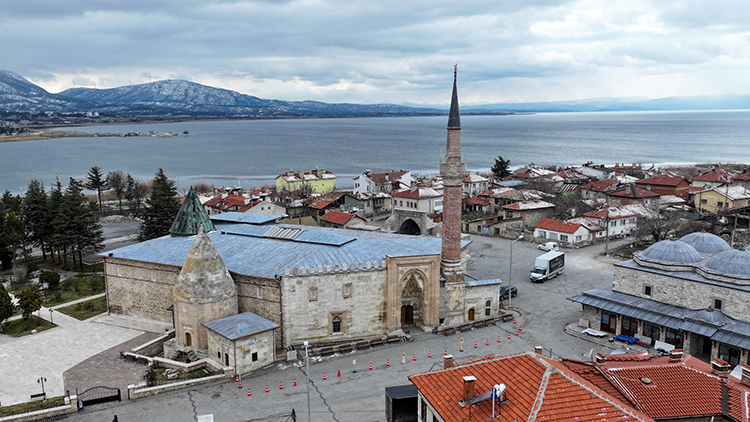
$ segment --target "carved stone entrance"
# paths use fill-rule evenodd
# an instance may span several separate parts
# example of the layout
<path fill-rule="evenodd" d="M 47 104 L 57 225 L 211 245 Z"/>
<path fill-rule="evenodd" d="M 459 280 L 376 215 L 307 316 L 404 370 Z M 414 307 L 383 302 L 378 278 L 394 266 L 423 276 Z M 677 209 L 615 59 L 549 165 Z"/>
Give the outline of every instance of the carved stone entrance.
<path fill-rule="evenodd" d="M 401 325 L 410 325 L 423 320 L 424 298 L 423 288 L 425 281 L 423 275 L 418 271 L 411 271 L 405 276 L 401 296 Z"/>

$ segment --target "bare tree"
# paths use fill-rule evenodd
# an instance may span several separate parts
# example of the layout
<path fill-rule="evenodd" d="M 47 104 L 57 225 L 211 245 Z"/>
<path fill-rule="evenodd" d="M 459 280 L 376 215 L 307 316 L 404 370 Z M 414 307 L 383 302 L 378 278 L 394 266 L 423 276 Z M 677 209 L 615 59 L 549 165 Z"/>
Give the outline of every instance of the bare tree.
<path fill-rule="evenodd" d="M 127 188 L 127 184 L 126 175 L 122 170 L 117 170 L 115 171 L 111 171 L 107 173 L 106 182 L 107 186 L 113 191 L 118 199 L 120 211 L 122 211 L 122 201 L 125 192 Z"/>
<path fill-rule="evenodd" d="M 213 192 L 214 186 L 214 185 L 206 182 L 200 181 L 199 181 L 192 185 L 196 193 L 209 193 Z"/>

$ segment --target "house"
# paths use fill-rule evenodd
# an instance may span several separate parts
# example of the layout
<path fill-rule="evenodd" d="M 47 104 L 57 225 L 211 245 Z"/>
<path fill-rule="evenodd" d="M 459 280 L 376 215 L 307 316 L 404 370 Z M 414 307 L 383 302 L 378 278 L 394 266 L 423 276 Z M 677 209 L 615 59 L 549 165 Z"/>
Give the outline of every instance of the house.
<path fill-rule="evenodd" d="M 462 199 L 463 211 L 468 212 L 475 212 L 484 213 L 488 211 L 490 200 L 478 197 L 470 197 Z"/>
<path fill-rule="evenodd" d="M 605 180 L 588 182 L 588 183 L 581 187 L 581 200 L 589 200 L 597 202 L 606 202 L 606 193 L 615 190 L 618 184 L 617 180 L 613 179 L 607 179 Z"/>
<path fill-rule="evenodd" d="M 554 211 L 555 205 L 546 201 L 538 200 L 533 200 L 531 201 L 527 201 L 519 202 L 503 206 L 504 218 L 507 219 L 521 218 L 525 227 L 530 228 L 534 226 L 539 221 L 544 218 L 550 217 Z"/>
<path fill-rule="evenodd" d="M 250 208 L 244 212 L 256 214 L 277 215 L 281 216 L 288 214 L 285 208 L 275 203 L 268 200 L 263 200 L 256 203 Z"/>
<path fill-rule="evenodd" d="M 435 422 L 489 421 L 494 415 L 503 421 L 548 421 L 552 422 L 587 421 L 637 421 L 650 422 L 654 420 L 631 406 L 627 398 L 619 394 L 615 396 L 608 391 L 591 383 L 571 370 L 559 361 L 547 358 L 537 353 L 527 352 L 504 356 L 489 355 L 461 362 L 454 362 L 452 355 L 444 356 L 444 364 L 442 369 L 410 375 L 409 380 L 418 388 L 417 415 L 413 420 Z M 494 404 L 491 392 L 495 386 L 502 384 L 502 392 Z"/>
<path fill-rule="evenodd" d="M 734 366 L 747 362 L 750 357 L 750 302 L 750 251 L 732 249 L 724 240 L 715 235 L 696 231 L 677 240 L 663 240 L 652 245 L 645 250 L 633 253 L 633 259 L 615 264 L 612 287 L 589 290 L 567 299 L 582 304 L 583 313 L 578 325 L 614 334 L 622 334 L 637 338 L 645 344 L 654 345 L 657 341 L 670 344 L 706 362 L 719 358 Z"/>
<path fill-rule="evenodd" d="M 466 173 L 463 178 L 463 197 L 474 197 L 488 190 L 489 179 L 474 173 Z"/>
<path fill-rule="evenodd" d="M 326 214 L 319 218 L 320 227 L 346 228 L 350 228 L 352 226 L 366 223 L 367 220 L 357 215 L 335 211 L 328 211 Z"/>
<path fill-rule="evenodd" d="M 657 357 L 647 352 L 603 355 L 596 355 L 596 362 L 585 362 L 568 359 L 560 359 L 560 363 L 574 373 L 585 379 L 589 385 L 598 387 L 624 402 L 629 404 L 655 420 L 672 422 L 687 421 L 749 421 L 750 367 L 744 364 L 736 377 L 730 375 L 727 363 L 717 358 L 709 364 L 689 355 L 678 349 L 673 349 L 667 356 Z"/>
<path fill-rule="evenodd" d="M 480 193 L 478 197 L 489 201 L 488 211 L 490 214 L 499 215 L 503 213 L 503 206 L 519 202 L 527 201 L 542 200 L 547 199 L 554 196 L 535 190 L 522 190 L 509 187 L 504 187 L 500 188 L 496 188 Z"/>
<path fill-rule="evenodd" d="M 277 191 L 282 191 L 287 190 L 291 191 L 298 190 L 307 190 L 311 192 L 322 193 L 334 191 L 336 177 L 332 172 L 322 169 L 298 171 L 290 171 L 276 177 L 276 185 Z"/>
<path fill-rule="evenodd" d="M 426 235 L 430 233 L 435 223 L 433 215 L 442 214 L 443 208 L 443 195 L 432 188 L 418 188 L 414 185 L 413 188 L 395 192 L 392 192 L 393 202 L 393 217 L 398 233 L 418 235 Z"/>
<path fill-rule="evenodd" d="M 739 207 L 744 207 L 750 204 L 750 190 L 742 186 L 732 186 L 728 185 L 721 187 L 713 187 L 705 189 L 695 193 L 695 208 L 700 212 L 712 213 L 716 214 L 720 212 L 724 212 L 732 208 Z"/>
<path fill-rule="evenodd" d="M 393 206 L 393 200 L 390 194 L 379 192 L 371 192 L 367 193 L 356 193 L 351 196 L 359 201 L 358 207 L 362 208 L 362 212 L 365 217 L 371 217 L 380 215 L 384 213 L 391 213 Z"/>
<path fill-rule="evenodd" d="M 206 211 L 209 215 L 215 215 L 227 212 L 245 212 L 254 206 L 252 200 L 243 196 L 234 195 L 225 192 L 204 203 L 203 206 Z"/>
<path fill-rule="evenodd" d="M 616 207 L 603 207 L 583 214 L 584 218 L 601 227 L 608 228 L 605 234 L 614 237 L 626 236 L 638 228 L 638 217 L 652 218 L 659 218 L 658 212 L 653 211 L 648 207 L 642 204 L 635 204 Z"/>
<path fill-rule="evenodd" d="M 618 206 L 636 204 L 641 204 L 658 206 L 661 194 L 646 189 L 631 185 L 626 185 L 614 190 L 606 191 L 607 203 L 612 206 Z"/>
<path fill-rule="evenodd" d="M 718 187 L 731 182 L 732 178 L 728 172 L 715 166 L 695 178 L 691 181 L 691 186 L 698 187 Z"/>
<path fill-rule="evenodd" d="M 412 182 L 412 177 L 410 171 L 395 171 L 380 173 L 373 173 L 368 170 L 353 179 L 354 181 L 353 194 L 376 193 L 387 193 L 395 190 L 399 190 L 409 188 Z"/>
<path fill-rule="evenodd" d="M 542 243 L 550 240 L 558 242 L 567 246 L 578 246 L 595 243 L 598 233 L 605 229 L 582 218 L 581 219 L 567 220 L 566 221 L 547 218 L 542 218 L 534 227 L 534 238 Z"/>
<path fill-rule="evenodd" d="M 667 175 L 658 175 L 654 176 L 634 182 L 636 186 L 656 192 L 665 195 L 673 195 L 683 199 L 687 199 L 689 195 L 689 189 L 690 184 L 684 177 Z"/>
<path fill-rule="evenodd" d="M 556 172 L 539 167 L 534 166 L 533 163 L 527 167 L 519 169 L 511 175 L 512 178 L 518 180 L 529 181 L 536 178 L 550 176 Z"/>
<path fill-rule="evenodd" d="M 731 182 L 732 185 L 741 186 L 750 189 L 750 168 L 744 170 L 741 174 L 733 176 Z"/>

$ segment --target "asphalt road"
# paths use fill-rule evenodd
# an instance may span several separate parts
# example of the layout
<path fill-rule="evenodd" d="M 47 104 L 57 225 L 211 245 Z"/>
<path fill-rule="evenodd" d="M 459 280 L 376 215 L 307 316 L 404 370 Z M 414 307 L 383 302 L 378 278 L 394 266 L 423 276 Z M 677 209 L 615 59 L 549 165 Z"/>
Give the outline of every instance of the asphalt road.
<path fill-rule="evenodd" d="M 75 421 L 111 421 L 116 413 L 120 421 L 290 421 L 293 408 L 299 421 L 385 421 L 384 387 L 409 384 L 407 375 L 442 368 L 442 355 L 446 349 L 459 361 L 492 353 L 503 355 L 533 350 L 534 345 L 543 345 L 545 354 L 585 360 L 590 351 L 608 353 L 612 350 L 563 333 L 566 323 L 576 323 L 581 316 L 580 305 L 565 299 L 586 289 L 611 285 L 614 259 L 601 256 L 605 245 L 576 249 L 566 249 L 566 268 L 562 275 L 541 285 L 529 282 L 529 274 L 535 257 L 544 252 L 536 249 L 536 245 L 520 241 L 513 244 L 513 284 L 519 288 L 518 296 L 512 300 L 512 311 L 518 315 L 517 323 L 503 323 L 446 337 L 423 333 L 416 335 L 412 343 L 386 345 L 320 359 L 311 357 L 310 376 L 313 381 L 310 396 L 310 411 L 312 418 L 308 419 L 304 361 L 279 363 L 254 373 L 242 381 L 241 389 L 233 380 L 221 381 L 132 401 L 94 406 L 68 418 Z M 495 278 L 508 279 L 510 240 L 474 236 L 466 274 L 479 279 Z M 465 339 L 461 353 L 459 341 Z M 520 325 L 523 331 L 515 335 Z M 357 361 L 355 374 L 353 360 Z"/>

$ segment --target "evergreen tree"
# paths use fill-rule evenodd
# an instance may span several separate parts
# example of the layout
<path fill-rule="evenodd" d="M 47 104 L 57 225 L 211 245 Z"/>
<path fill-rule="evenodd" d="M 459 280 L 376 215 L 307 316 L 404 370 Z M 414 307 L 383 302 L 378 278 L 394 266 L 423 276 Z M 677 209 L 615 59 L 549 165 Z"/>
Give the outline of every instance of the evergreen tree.
<path fill-rule="evenodd" d="M 26 232 L 23 220 L 22 213 L 21 201 L 20 197 L 14 197 L 10 191 L 6 190 L 0 201 L 0 266 L 3 269 L 8 269 L 12 267 L 16 254 L 17 249 L 21 248 L 25 251 Z"/>
<path fill-rule="evenodd" d="M 2 323 L 11 316 L 12 316 L 15 310 L 15 306 L 13 304 L 9 294 L 4 287 L 2 283 L 0 283 L 0 332 L 2 332 Z"/>
<path fill-rule="evenodd" d="M 49 199 L 45 191 L 42 183 L 35 179 L 29 184 L 23 204 L 24 214 L 27 230 L 31 244 L 40 248 L 46 261 L 46 255 L 49 244 L 48 239 L 51 234 L 51 226 L 49 208 Z"/>
<path fill-rule="evenodd" d="M 135 179 L 128 173 L 126 177 L 126 186 L 125 197 L 129 204 L 129 207 L 132 217 L 138 217 L 141 207 L 143 199 L 148 195 L 148 185 L 144 182 L 138 179 Z"/>
<path fill-rule="evenodd" d="M 83 188 L 80 181 L 70 178 L 69 182 L 62 199 L 61 215 L 66 221 L 58 226 L 62 230 L 61 234 L 73 257 L 74 269 L 76 265 L 76 256 L 82 270 L 82 259 L 84 253 L 94 252 L 102 249 L 103 245 L 102 229 L 96 218 L 96 208 L 87 205 L 83 192 Z"/>
<path fill-rule="evenodd" d="M 151 196 L 147 202 L 143 214 L 143 221 L 140 227 L 139 241 L 143 241 L 167 235 L 179 210 L 180 205 L 176 197 L 177 192 L 174 181 L 168 179 L 161 168 L 160 168 L 152 180 L 151 189 Z"/>
<path fill-rule="evenodd" d="M 509 169 L 510 160 L 504 160 L 502 156 L 498 156 L 495 160 L 495 164 L 491 167 L 491 171 L 497 180 L 500 180 L 504 178 L 509 176 L 511 173 Z"/>
<path fill-rule="evenodd" d="M 24 288 L 17 296 L 18 302 L 18 306 L 22 311 L 24 320 L 25 319 L 29 320 L 32 313 L 40 309 L 44 301 L 43 297 L 37 286 L 32 285 Z"/>
<path fill-rule="evenodd" d="M 52 250 L 53 261 L 54 259 L 54 251 L 57 251 L 58 262 L 62 263 L 62 257 L 61 253 L 65 246 L 65 240 L 62 235 L 62 230 L 61 226 L 65 223 L 62 213 L 62 207 L 63 195 L 62 186 L 58 178 L 50 191 L 48 203 L 48 216 L 50 223 L 50 228 L 48 241 Z"/>
<path fill-rule="evenodd" d="M 99 210 L 100 214 L 102 211 L 102 191 L 107 189 L 107 181 L 103 175 L 99 166 L 94 166 L 89 170 L 87 178 L 87 187 L 88 189 L 96 191 L 98 200 Z"/>
<path fill-rule="evenodd" d="M 109 189 L 113 190 L 119 202 L 119 208 L 122 212 L 122 201 L 126 188 L 126 179 L 125 174 L 122 170 L 117 170 L 108 172 L 106 178 L 106 183 Z"/>

